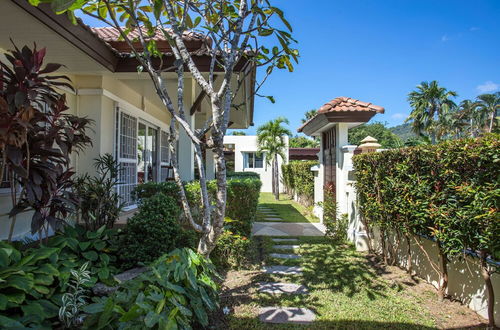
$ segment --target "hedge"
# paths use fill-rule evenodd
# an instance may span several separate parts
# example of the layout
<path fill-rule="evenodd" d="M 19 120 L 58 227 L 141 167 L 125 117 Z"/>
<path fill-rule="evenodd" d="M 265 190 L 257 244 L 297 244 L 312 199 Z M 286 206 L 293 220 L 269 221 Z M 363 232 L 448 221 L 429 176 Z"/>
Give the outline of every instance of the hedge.
<path fill-rule="evenodd" d="M 228 179 L 233 178 L 247 178 L 247 177 L 251 178 L 260 179 L 260 175 L 258 173 L 250 171 L 245 171 L 243 172 L 229 172 L 227 173 L 227 177 Z"/>
<path fill-rule="evenodd" d="M 353 159 L 357 179 L 356 186 L 362 219 L 369 230 L 378 227 L 381 232 L 383 256 L 388 261 L 391 248 L 385 242 L 388 231 L 395 230 L 399 237 L 404 237 L 407 241 L 414 240 L 418 247 L 422 248 L 420 238 L 427 238 L 436 242 L 440 256 L 440 264 L 429 260 L 441 279 L 440 296 L 444 295 L 447 284 L 447 263 L 450 258 L 463 255 L 465 250 L 480 257 L 487 288 L 490 293 L 490 308 L 493 308 L 493 293 L 489 275 L 493 271 L 487 260 L 500 258 L 500 219 L 498 211 L 500 203 L 500 134 L 491 134 L 481 138 L 448 141 L 437 145 L 398 149 L 357 155 Z"/>
<path fill-rule="evenodd" d="M 314 202 L 314 175 L 310 167 L 317 165 L 318 161 L 292 161 L 288 164 L 282 164 L 282 171 L 283 183 L 285 187 L 285 192 L 293 197 L 296 193 L 300 202 L 308 206 Z"/>

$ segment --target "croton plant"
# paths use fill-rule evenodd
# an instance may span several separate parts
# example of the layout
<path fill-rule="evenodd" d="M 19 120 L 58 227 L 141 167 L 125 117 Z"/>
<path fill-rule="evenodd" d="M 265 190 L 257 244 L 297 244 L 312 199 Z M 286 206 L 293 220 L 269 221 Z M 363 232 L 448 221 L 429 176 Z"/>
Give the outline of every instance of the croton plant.
<path fill-rule="evenodd" d="M 66 99 L 62 89 L 73 90 L 69 78 L 63 75 L 50 75 L 62 67 L 61 64 L 49 63 L 44 65 L 46 48 L 38 50 L 35 44 L 32 50 L 26 46 L 20 50 L 14 44 L 14 49 L 4 54 L 6 62 L 0 62 L 0 176 L 10 186 L 13 206 L 9 213 L 12 220 L 8 240 L 12 239 L 16 218 L 19 213 L 30 209 L 34 210 L 31 226 L 32 233 L 47 233 L 49 227 L 55 228 L 59 222 L 66 218 L 77 201 L 71 190 L 72 180 L 74 173 L 70 165 L 70 155 L 91 144 L 91 141 L 86 131 L 91 123 L 89 119 L 75 116 L 67 113 Z"/>

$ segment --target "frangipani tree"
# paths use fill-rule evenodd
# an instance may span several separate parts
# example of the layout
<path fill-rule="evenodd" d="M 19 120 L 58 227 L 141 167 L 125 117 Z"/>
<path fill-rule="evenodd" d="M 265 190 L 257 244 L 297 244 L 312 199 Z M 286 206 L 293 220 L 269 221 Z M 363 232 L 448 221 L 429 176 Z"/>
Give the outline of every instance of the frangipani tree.
<path fill-rule="evenodd" d="M 274 193 L 276 200 L 279 200 L 279 174 L 278 157 L 281 157 L 284 161 L 286 158 L 286 141 L 285 137 L 291 135 L 291 131 L 281 125 L 290 123 L 285 117 L 279 117 L 264 124 L 257 129 L 257 134 L 258 152 L 266 152 L 266 163 L 272 166 L 272 192 Z"/>
<path fill-rule="evenodd" d="M 206 256 L 210 254 L 222 229 L 226 203 L 226 168 L 223 149 L 223 139 L 228 127 L 230 110 L 239 106 L 233 102 L 244 77 L 235 78 L 235 65 L 245 58 L 255 67 L 265 67 L 262 80 L 256 83 L 255 94 L 275 68 L 293 70 L 293 62 L 297 62 L 298 51 L 291 46 L 295 41 L 290 34 L 292 29 L 281 10 L 271 4 L 269 0 L 83 0 L 29 0 L 31 4 L 50 3 L 57 14 L 65 13 L 76 23 L 75 13 L 81 13 L 99 20 L 116 29 L 130 48 L 137 62 L 138 70 L 148 74 L 161 101 L 171 117 L 169 146 L 172 152 L 172 164 L 176 181 L 180 189 L 180 197 L 185 215 L 192 227 L 202 235 L 197 250 Z M 194 145 L 196 161 L 200 180 L 202 208 L 202 223 L 197 223 L 192 216 L 179 173 L 175 151 L 180 129 L 184 130 Z M 201 130 L 188 125 L 184 96 L 184 83 L 188 76 L 192 78 L 209 99 L 211 110 Z M 206 53 L 210 58 L 209 70 L 202 71 L 196 64 L 183 36 L 192 32 L 200 34 L 206 41 Z M 212 150 L 215 156 L 217 190 L 214 212 L 209 199 L 203 154 L 204 150 Z M 159 50 L 154 37 L 159 34 L 168 42 L 175 60 L 170 68 L 162 67 L 164 56 Z M 177 103 L 173 101 L 175 96 L 168 92 L 164 71 L 173 71 L 177 73 Z M 222 73 L 215 84 L 216 72 Z"/>

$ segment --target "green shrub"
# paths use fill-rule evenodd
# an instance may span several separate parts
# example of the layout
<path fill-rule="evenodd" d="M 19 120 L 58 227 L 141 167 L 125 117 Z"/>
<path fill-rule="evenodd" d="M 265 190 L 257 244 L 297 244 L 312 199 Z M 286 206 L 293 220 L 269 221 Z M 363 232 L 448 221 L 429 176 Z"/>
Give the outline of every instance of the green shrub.
<path fill-rule="evenodd" d="M 260 174 L 256 173 L 257 172 L 246 171 L 244 172 L 227 172 L 227 178 L 247 178 L 247 177 L 251 178 L 260 179 Z"/>
<path fill-rule="evenodd" d="M 143 199 L 149 198 L 159 193 L 162 193 L 168 196 L 170 196 L 177 200 L 178 198 L 179 189 L 176 183 L 168 181 L 170 182 L 149 182 L 137 185 L 132 192 L 132 195 L 134 199 L 139 201 Z"/>
<path fill-rule="evenodd" d="M 137 213 L 127 221 L 127 225 L 119 241 L 120 260 L 124 268 L 134 267 L 140 263 L 148 263 L 153 261 L 162 255 L 171 251 L 177 247 L 186 239 L 186 235 L 179 222 L 180 210 L 177 201 L 172 197 L 162 193 L 158 193 L 151 198 L 142 199 Z"/>
<path fill-rule="evenodd" d="M 209 256 L 218 269 L 224 270 L 229 269 L 238 269 L 244 266 L 248 263 L 248 253 L 250 248 L 251 242 L 246 236 L 235 234 L 229 229 L 226 228 L 218 240 L 215 248 Z M 230 223 L 230 218 L 225 220 Z"/>
<path fill-rule="evenodd" d="M 213 264 L 189 249 L 176 249 L 168 255 L 164 255 L 152 264 L 149 271 L 134 279 L 125 283 L 120 289 L 111 296 L 106 298 L 97 298 L 94 303 L 83 309 L 90 314 L 85 320 L 84 329 L 103 328 L 119 329 L 123 328 L 138 329 L 146 328 L 163 329 L 190 329 L 193 324 L 203 327 L 208 325 L 208 312 L 216 309 L 218 304 L 217 286 L 213 279 L 217 276 Z"/>
<path fill-rule="evenodd" d="M 335 186 L 329 183 L 324 189 L 324 200 L 322 204 L 323 208 L 323 221 L 326 228 L 325 235 L 330 238 L 337 242 L 347 242 L 348 218 L 347 214 L 338 215 L 338 210 L 336 201 L 335 190 Z"/>
<path fill-rule="evenodd" d="M 311 168 L 319 163 L 316 161 L 291 161 L 290 163 L 282 165 L 282 175 L 286 193 L 292 196 L 298 194 L 299 202 L 307 206 L 312 205 L 314 198 L 314 174 L 311 170 Z"/>
<path fill-rule="evenodd" d="M 97 176 L 92 177 L 86 174 L 77 178 L 74 187 L 78 200 L 78 205 L 77 209 L 80 221 L 88 230 L 95 231 L 104 226 L 112 228 L 123 209 L 124 204 L 116 190 L 116 186 L 119 182 L 118 177 L 120 169 L 118 163 L 110 153 L 103 156 L 99 156 L 95 161 L 95 165 Z"/>
<path fill-rule="evenodd" d="M 409 241 L 411 237 L 426 237 L 435 241 L 440 255 L 440 265 L 430 259 L 434 269 L 438 269 L 441 280 L 440 295 L 443 296 L 446 289 L 447 261 L 451 257 L 464 255 L 463 251 L 469 249 L 480 254 L 485 274 L 491 271 L 487 265 L 487 258 L 500 258 L 500 219 L 498 212 L 500 205 L 500 134 L 491 134 L 479 139 L 466 139 L 449 141 L 436 145 L 423 146 L 363 154 L 354 157 L 357 180 L 356 185 L 361 214 L 368 228 L 377 226 L 381 231 L 381 240 L 384 256 L 391 254 L 390 246 L 385 243 L 388 230 L 404 236 Z M 415 239 L 415 243 L 419 244 L 419 239 Z"/>

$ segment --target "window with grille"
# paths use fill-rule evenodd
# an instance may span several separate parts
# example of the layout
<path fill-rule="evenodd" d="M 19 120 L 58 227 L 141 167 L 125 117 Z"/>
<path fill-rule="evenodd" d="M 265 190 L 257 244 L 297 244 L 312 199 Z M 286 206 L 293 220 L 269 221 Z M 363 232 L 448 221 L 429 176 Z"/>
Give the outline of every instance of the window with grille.
<path fill-rule="evenodd" d="M 120 167 L 119 184 L 117 188 L 123 203 L 128 207 L 136 203 L 132 198 L 131 192 L 137 184 L 137 118 L 134 117 L 122 112 L 120 112 L 118 116 L 118 122 L 117 126 L 118 130 L 117 137 L 117 156 Z"/>
<path fill-rule="evenodd" d="M 168 142 L 169 137 L 167 132 L 161 130 L 160 137 L 160 158 L 161 162 L 160 173 L 160 181 L 165 181 L 173 179 L 173 170 L 170 164 L 170 152 Z"/>

